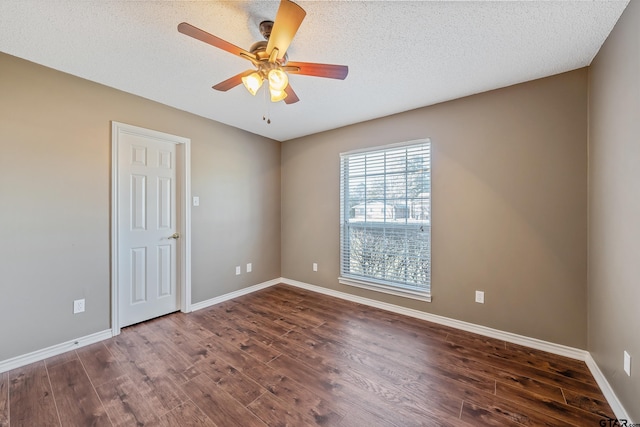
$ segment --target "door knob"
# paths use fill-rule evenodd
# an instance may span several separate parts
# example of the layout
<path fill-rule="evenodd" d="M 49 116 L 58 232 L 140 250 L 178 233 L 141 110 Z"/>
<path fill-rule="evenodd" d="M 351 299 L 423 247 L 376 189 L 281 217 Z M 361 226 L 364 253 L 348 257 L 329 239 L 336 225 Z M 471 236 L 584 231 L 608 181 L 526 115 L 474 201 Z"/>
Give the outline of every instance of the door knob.
<path fill-rule="evenodd" d="M 169 239 L 178 239 L 180 236 L 177 232 L 175 233 L 171 236 L 170 235 Z"/>

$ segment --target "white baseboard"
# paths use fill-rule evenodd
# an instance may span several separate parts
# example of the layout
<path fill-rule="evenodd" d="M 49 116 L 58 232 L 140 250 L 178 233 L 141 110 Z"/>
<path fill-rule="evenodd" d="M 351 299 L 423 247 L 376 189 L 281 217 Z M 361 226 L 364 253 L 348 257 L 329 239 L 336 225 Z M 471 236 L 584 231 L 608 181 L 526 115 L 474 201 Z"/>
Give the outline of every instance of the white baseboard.
<path fill-rule="evenodd" d="M 585 362 L 590 370 L 602 392 L 618 420 L 627 420 L 627 425 L 633 425 L 634 423 L 630 419 L 629 415 L 622 405 L 606 378 L 591 355 L 588 354 Z"/>
<path fill-rule="evenodd" d="M 582 361 L 586 360 L 588 352 L 583 350 L 528 337 L 491 328 L 424 312 L 395 305 L 334 290 L 289 279 L 282 278 L 280 282 L 290 285 L 331 296 L 397 313 L 466 331 L 544 351 Z"/>
<path fill-rule="evenodd" d="M 68 351 L 86 346 L 112 337 L 112 331 L 110 329 L 95 333 L 79 338 L 71 340 L 29 353 L 5 360 L 0 362 L 0 373 L 14 369 L 58 355 Z"/>
<path fill-rule="evenodd" d="M 195 311 L 206 308 L 219 303 L 235 298 L 258 291 L 259 290 L 282 283 L 283 278 L 278 278 L 245 288 L 197 303 L 191 304 L 191 311 Z"/>

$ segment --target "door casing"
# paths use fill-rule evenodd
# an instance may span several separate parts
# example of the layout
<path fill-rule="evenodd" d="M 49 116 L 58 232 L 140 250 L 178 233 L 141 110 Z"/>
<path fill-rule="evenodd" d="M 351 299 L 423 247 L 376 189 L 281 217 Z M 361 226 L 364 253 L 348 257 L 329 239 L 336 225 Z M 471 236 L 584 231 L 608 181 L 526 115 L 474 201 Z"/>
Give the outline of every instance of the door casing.
<path fill-rule="evenodd" d="M 118 143 L 120 133 L 125 132 L 172 142 L 176 144 L 177 184 L 177 228 L 180 238 L 177 242 L 178 256 L 177 262 L 178 266 L 177 281 L 180 311 L 185 312 L 191 312 L 191 206 L 190 139 L 122 123 L 112 121 L 112 153 L 111 160 L 112 166 L 111 205 L 111 328 L 113 337 L 120 334 L 120 327 L 118 306 L 119 302 L 119 242 L 118 231 L 120 224 L 119 217 L 118 192 L 121 184 L 118 179 L 119 167 Z"/>

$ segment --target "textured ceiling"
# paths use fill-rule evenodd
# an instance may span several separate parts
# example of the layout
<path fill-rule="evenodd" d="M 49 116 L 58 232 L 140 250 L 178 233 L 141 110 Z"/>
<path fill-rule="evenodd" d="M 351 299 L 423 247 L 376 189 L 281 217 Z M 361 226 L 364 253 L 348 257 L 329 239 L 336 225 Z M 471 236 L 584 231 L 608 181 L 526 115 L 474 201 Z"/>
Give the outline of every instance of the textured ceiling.
<path fill-rule="evenodd" d="M 571 70 L 589 65 L 625 8 L 629 0 L 535 1 L 297 1 L 308 12 L 288 52 L 290 60 L 349 65 L 349 74 L 345 81 L 292 75 L 289 80 L 301 100 L 293 105 L 265 102 L 261 92 L 253 98 L 241 85 L 225 93 L 212 90 L 211 86 L 251 67 L 249 62 L 179 33 L 176 28 L 183 20 L 245 49 L 259 39 L 258 22 L 275 17 L 279 1 L 10 0 L 0 0 L 0 51 L 258 134 L 282 141 Z M 271 125 L 261 119 L 266 113 L 271 117 Z"/>

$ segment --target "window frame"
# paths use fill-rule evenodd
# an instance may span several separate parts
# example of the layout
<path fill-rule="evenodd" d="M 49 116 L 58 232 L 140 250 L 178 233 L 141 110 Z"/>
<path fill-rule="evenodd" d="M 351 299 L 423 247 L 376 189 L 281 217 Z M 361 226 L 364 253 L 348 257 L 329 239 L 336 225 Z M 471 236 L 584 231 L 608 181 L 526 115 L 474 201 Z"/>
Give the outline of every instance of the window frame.
<path fill-rule="evenodd" d="M 431 175 L 432 155 L 431 150 L 432 146 L 430 137 L 421 139 L 361 149 L 340 153 L 340 189 L 339 193 L 340 201 L 340 274 L 338 281 L 342 284 L 427 302 L 431 302 Z M 427 220 L 411 225 L 407 222 L 398 224 L 387 224 L 387 207 L 383 203 L 383 219 L 381 229 L 386 229 L 396 228 L 409 231 L 424 227 L 428 228 L 427 242 L 429 267 L 427 275 L 427 282 L 424 287 L 407 284 L 396 283 L 374 277 L 357 274 L 350 274 L 346 265 L 346 253 L 349 243 L 345 235 L 353 225 L 350 225 L 350 210 L 355 207 L 346 207 L 349 188 L 350 177 L 346 176 L 345 163 L 350 158 L 360 155 L 371 155 L 390 152 L 394 150 L 424 145 L 428 154 L 428 169 L 426 178 L 429 190 L 427 209 Z M 371 229 L 376 228 L 376 222 L 372 220 L 366 228 Z M 405 194 L 405 202 L 407 206 L 409 201 L 414 199 Z M 393 174 L 388 172 L 385 165 L 384 178 Z M 365 217 L 364 224 L 367 224 L 367 211 L 365 207 Z M 386 195 L 387 183 L 385 178 L 384 189 Z M 405 167 L 404 171 L 405 177 L 409 170 Z M 376 202 L 375 198 L 371 198 L 371 203 Z M 365 194 L 364 201 L 369 200 Z"/>

